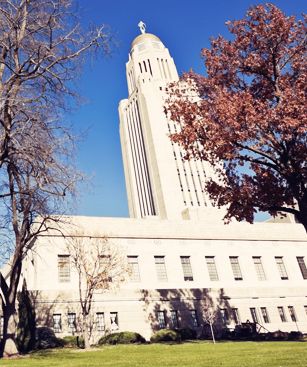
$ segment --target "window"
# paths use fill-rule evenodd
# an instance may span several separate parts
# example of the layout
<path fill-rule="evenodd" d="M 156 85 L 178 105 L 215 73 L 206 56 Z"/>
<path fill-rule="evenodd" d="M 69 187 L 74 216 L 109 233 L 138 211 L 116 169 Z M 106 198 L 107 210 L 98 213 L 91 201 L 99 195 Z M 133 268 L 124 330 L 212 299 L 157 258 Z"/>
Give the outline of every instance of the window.
<path fill-rule="evenodd" d="M 163 256 L 156 256 L 154 257 L 157 276 L 158 281 L 165 282 L 168 280 L 167 277 L 167 275 L 165 263 L 165 257 Z"/>
<path fill-rule="evenodd" d="M 233 319 L 235 323 L 235 324 L 239 324 L 241 323 L 240 320 L 239 313 L 237 308 L 232 308 L 232 311 Z"/>
<path fill-rule="evenodd" d="M 76 314 L 74 313 L 68 313 L 68 327 L 70 331 L 70 332 L 74 333 L 76 330 Z"/>
<path fill-rule="evenodd" d="M 297 257 L 297 259 L 302 275 L 303 279 L 307 279 L 307 269 L 304 259 L 304 257 Z"/>
<path fill-rule="evenodd" d="M 130 266 L 131 270 L 130 280 L 133 282 L 139 282 L 140 280 L 139 266 L 138 261 L 138 256 L 128 256 L 128 262 Z"/>
<path fill-rule="evenodd" d="M 281 306 L 276 307 L 278 308 L 278 313 L 279 311 L 280 318 L 282 322 L 287 322 L 286 316 L 284 310 L 285 309 Z"/>
<path fill-rule="evenodd" d="M 262 316 L 264 323 L 268 323 L 270 322 L 269 319 L 267 309 L 266 307 L 262 307 L 260 308 Z"/>
<path fill-rule="evenodd" d="M 213 281 L 217 281 L 219 280 L 216 266 L 215 261 L 215 257 L 213 256 L 205 256 L 209 275 L 210 280 Z"/>
<path fill-rule="evenodd" d="M 112 272 L 112 260 L 110 255 L 103 254 L 105 255 L 99 255 L 99 264 L 101 271 L 105 273 L 104 281 L 112 282 L 112 276 L 109 275 L 111 274 L 107 274 Z"/>
<path fill-rule="evenodd" d="M 117 312 L 110 312 L 110 327 L 111 331 L 115 331 L 119 329 L 118 314 Z"/>
<path fill-rule="evenodd" d="M 288 306 L 289 313 L 292 321 L 295 322 L 297 321 L 297 319 L 294 307 L 292 306 Z"/>
<path fill-rule="evenodd" d="M 261 257 L 253 257 L 253 260 L 257 276 L 258 280 L 261 281 L 266 280 L 266 278 L 262 262 Z"/>
<path fill-rule="evenodd" d="M 171 315 L 171 318 L 172 328 L 177 329 L 175 328 L 179 328 L 178 313 L 178 311 L 176 310 L 172 310 L 170 311 Z"/>
<path fill-rule="evenodd" d="M 257 315 L 256 308 L 250 308 L 250 311 L 252 319 L 254 323 L 258 323 L 258 319 Z"/>
<path fill-rule="evenodd" d="M 199 322 L 197 312 L 196 310 L 190 310 L 190 313 L 192 321 L 192 325 L 193 327 L 197 327 L 199 326 Z"/>
<path fill-rule="evenodd" d="M 193 281 L 193 275 L 190 261 L 190 257 L 188 256 L 181 256 L 180 259 L 181 257 L 182 270 L 183 268 L 184 281 Z"/>
<path fill-rule="evenodd" d="M 158 311 L 157 314 L 159 326 L 160 329 L 164 329 L 166 327 L 165 312 L 163 311 Z"/>
<path fill-rule="evenodd" d="M 283 260 L 283 257 L 275 257 L 275 262 L 276 260 L 277 267 L 279 271 L 280 276 L 282 280 L 288 280 L 288 276 L 286 270 Z"/>
<path fill-rule="evenodd" d="M 97 312 L 96 315 L 96 319 L 97 331 L 104 331 L 105 329 L 105 324 L 104 313 L 102 312 Z"/>
<path fill-rule="evenodd" d="M 70 256 L 68 255 L 58 255 L 58 278 L 60 283 L 70 282 Z"/>
<path fill-rule="evenodd" d="M 220 311 L 222 321 L 225 326 L 228 323 L 229 319 L 228 313 L 227 309 L 225 309 L 221 308 Z"/>
<path fill-rule="evenodd" d="M 53 329 L 55 333 L 60 333 L 62 329 L 61 314 L 53 314 Z"/>
<path fill-rule="evenodd" d="M 304 307 L 306 315 L 307 315 L 307 305 L 304 306 Z"/>
<path fill-rule="evenodd" d="M 232 256 L 230 257 L 229 257 L 233 273 L 235 281 L 236 280 L 243 280 L 242 275 L 239 263 L 238 256 Z"/>

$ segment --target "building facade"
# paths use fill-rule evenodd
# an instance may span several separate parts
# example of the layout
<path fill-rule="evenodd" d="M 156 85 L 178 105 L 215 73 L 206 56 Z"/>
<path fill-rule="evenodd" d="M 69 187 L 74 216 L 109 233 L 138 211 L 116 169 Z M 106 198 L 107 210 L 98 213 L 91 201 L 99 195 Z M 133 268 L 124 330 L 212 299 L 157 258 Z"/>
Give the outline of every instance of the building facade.
<path fill-rule="evenodd" d="M 106 292 L 95 291 L 92 312 L 92 342 L 107 332 L 129 330 L 138 332 L 148 339 L 156 329 L 190 327 L 195 329 L 199 335 L 203 333 L 209 318 L 213 318 L 216 329 L 231 328 L 248 320 L 257 324 L 263 332 L 278 330 L 307 332 L 307 251 L 306 234 L 302 225 L 294 223 L 235 223 L 225 226 L 222 221 L 223 211 L 212 207 L 203 188 L 203 183 L 215 174 L 213 168 L 200 161 L 185 161 L 179 148 L 170 142 L 169 136 L 177 127 L 166 117 L 163 108 L 167 83 L 178 80 L 176 66 L 167 49 L 157 36 L 146 33 L 142 33 L 133 42 L 126 67 L 128 87 L 128 98 L 119 103 L 120 133 L 129 206 L 130 218 L 111 218 L 69 217 L 70 226 L 62 224 L 67 239 L 60 237 L 58 231 L 50 231 L 39 237 L 24 262 L 22 278 L 35 299 L 37 325 L 51 327 L 60 336 L 79 333 L 80 308 L 78 296 L 78 281 L 65 241 L 81 232 L 90 245 L 93 238 L 106 237 L 126 256 L 132 272 L 129 280 L 121 285 L 120 289 Z"/>

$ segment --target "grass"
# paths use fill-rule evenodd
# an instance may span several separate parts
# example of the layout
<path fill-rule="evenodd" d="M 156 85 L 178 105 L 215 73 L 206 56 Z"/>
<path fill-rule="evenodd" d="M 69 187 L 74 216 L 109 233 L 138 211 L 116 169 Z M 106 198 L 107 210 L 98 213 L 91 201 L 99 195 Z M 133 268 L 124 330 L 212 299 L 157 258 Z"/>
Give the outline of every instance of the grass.
<path fill-rule="evenodd" d="M 213 344 L 206 342 L 176 344 L 172 345 L 166 344 L 105 346 L 94 350 L 88 351 L 72 349 L 67 349 L 49 350 L 40 352 L 36 352 L 30 355 L 14 359 L 0 361 L 0 366 L 5 367 L 14 366 L 19 367 L 52 367 L 56 366 L 65 367 L 94 367 L 98 366 L 113 367 L 188 367 L 292 367 L 306 367 L 307 363 L 307 344 L 303 342 L 229 342 Z"/>

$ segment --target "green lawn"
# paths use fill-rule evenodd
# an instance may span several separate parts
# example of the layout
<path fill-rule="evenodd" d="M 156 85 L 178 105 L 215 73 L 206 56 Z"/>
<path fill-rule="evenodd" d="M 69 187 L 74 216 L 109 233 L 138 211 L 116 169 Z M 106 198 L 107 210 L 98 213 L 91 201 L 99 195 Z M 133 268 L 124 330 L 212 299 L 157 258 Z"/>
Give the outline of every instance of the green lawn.
<path fill-rule="evenodd" d="M 93 367 L 99 366 L 122 367 L 168 367 L 172 366 L 181 367 L 200 367 L 204 366 L 213 367 L 257 367 L 261 366 L 266 367 L 307 367 L 307 344 L 303 342 L 231 342 L 219 343 L 215 345 L 207 342 L 190 343 L 171 345 L 160 345 L 156 344 L 148 345 L 131 345 L 109 346 L 86 352 L 82 350 L 68 349 L 62 349 L 46 351 L 15 359 L 0 361 L 0 366 L 45 367 L 51 367 L 55 366 L 66 367 Z"/>

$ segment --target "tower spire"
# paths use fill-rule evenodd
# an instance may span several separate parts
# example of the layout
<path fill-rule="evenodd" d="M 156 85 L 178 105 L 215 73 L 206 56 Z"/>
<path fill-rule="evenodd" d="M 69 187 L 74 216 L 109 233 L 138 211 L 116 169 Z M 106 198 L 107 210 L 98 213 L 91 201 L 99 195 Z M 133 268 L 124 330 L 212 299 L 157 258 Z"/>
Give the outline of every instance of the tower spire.
<path fill-rule="evenodd" d="M 142 21 L 141 20 L 138 24 L 138 28 L 139 27 L 142 34 L 146 33 L 146 24 Z"/>

